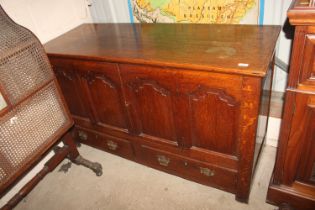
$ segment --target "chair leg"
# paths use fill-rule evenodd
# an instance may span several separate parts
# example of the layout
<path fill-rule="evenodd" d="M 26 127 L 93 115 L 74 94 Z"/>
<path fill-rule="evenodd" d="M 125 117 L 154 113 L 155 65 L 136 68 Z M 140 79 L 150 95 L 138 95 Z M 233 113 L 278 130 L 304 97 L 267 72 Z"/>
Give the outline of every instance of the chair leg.
<path fill-rule="evenodd" d="M 102 166 L 101 164 L 97 162 L 93 162 L 86 159 L 81 156 L 78 151 L 73 136 L 69 131 L 64 137 L 62 141 L 64 142 L 64 144 L 68 146 L 69 150 L 68 158 L 75 164 L 84 166 L 90 169 L 95 172 L 97 176 L 101 176 L 102 174 Z"/>
<path fill-rule="evenodd" d="M 56 153 L 51 159 L 46 162 L 44 166 L 27 184 L 23 186 L 21 190 L 10 199 L 6 205 L 1 208 L 1 210 L 9 210 L 15 207 L 32 189 L 50 172 L 55 169 L 62 160 L 68 155 L 69 151 L 67 147 L 64 147 L 60 148 L 60 146 L 57 152 L 56 150 Z"/>

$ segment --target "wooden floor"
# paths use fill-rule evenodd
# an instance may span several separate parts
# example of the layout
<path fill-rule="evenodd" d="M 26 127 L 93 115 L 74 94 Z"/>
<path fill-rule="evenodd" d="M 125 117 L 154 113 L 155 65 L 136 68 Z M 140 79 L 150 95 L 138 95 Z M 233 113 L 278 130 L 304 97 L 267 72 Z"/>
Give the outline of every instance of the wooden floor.
<path fill-rule="evenodd" d="M 83 145 L 79 150 L 86 158 L 99 161 L 103 165 L 104 171 L 102 177 L 97 177 L 89 170 L 81 166 L 73 165 L 67 173 L 58 172 L 59 167 L 52 173 L 45 178 L 16 208 L 18 210 L 39 210 L 43 209 L 48 210 L 73 209 L 79 210 L 83 209 L 92 210 L 100 210 L 104 209 L 109 210 L 178 210 L 255 210 L 273 210 L 277 207 L 265 203 L 267 188 L 273 167 L 275 158 L 276 148 L 267 145 L 263 150 L 262 157 L 258 165 L 254 179 L 250 196 L 249 204 L 245 204 L 235 201 L 235 195 L 209 187 L 208 187 L 167 174 L 98 150 Z M 68 163 L 65 160 L 63 164 Z"/>

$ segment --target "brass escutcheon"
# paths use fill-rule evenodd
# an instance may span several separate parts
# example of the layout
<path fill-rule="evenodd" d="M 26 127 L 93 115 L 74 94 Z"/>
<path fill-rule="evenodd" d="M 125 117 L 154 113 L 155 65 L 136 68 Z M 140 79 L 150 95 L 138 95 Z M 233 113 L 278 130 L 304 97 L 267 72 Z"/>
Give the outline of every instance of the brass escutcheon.
<path fill-rule="evenodd" d="M 168 165 L 170 161 L 170 159 L 163 155 L 157 155 L 157 158 L 160 165 L 164 166 L 168 166 Z"/>
<path fill-rule="evenodd" d="M 109 149 L 114 151 L 118 148 L 118 144 L 110 140 L 108 140 L 107 143 L 107 145 Z"/>
<path fill-rule="evenodd" d="M 88 138 L 88 136 L 86 132 L 79 130 L 78 133 L 78 137 L 82 140 L 87 140 Z"/>
<path fill-rule="evenodd" d="M 206 168 L 200 167 L 200 173 L 206 176 L 211 177 L 209 176 L 214 176 L 215 175 L 215 171 L 208 168 Z"/>

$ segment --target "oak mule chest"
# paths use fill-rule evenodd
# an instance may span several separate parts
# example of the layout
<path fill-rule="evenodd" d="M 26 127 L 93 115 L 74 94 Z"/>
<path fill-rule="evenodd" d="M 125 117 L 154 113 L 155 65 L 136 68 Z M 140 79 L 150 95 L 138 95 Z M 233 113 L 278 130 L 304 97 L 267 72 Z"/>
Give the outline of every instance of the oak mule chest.
<path fill-rule="evenodd" d="M 274 49 L 280 29 L 276 26 L 173 24 L 172 24 L 84 24 L 46 44 L 45 47 L 76 124 L 77 139 L 83 143 L 163 171 L 191 180 L 236 194 L 236 200 L 247 202 L 253 173 L 265 135 L 269 110 L 270 90 L 272 74 Z"/>

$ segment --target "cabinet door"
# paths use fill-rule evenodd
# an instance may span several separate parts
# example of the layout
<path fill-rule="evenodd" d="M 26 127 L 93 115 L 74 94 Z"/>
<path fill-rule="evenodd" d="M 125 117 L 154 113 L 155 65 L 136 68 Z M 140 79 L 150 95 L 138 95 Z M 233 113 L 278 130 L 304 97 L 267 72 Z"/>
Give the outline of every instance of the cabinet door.
<path fill-rule="evenodd" d="M 171 71 L 160 68 L 146 66 L 128 65 L 120 65 L 120 70 L 126 96 L 126 100 L 128 108 L 128 112 L 132 121 L 132 125 L 134 134 L 141 136 L 145 139 L 172 144 L 178 144 L 175 123 L 175 105 L 174 107 L 176 92 L 176 83 L 173 71 Z"/>
<path fill-rule="evenodd" d="M 86 87 L 89 102 L 93 112 L 95 120 L 98 125 L 112 129 L 128 129 L 127 120 L 124 101 L 122 94 L 121 88 L 121 84 L 118 71 L 116 64 L 101 62 L 76 62 L 75 67 L 78 72 L 80 72 L 81 77 Z"/>
<path fill-rule="evenodd" d="M 186 72 L 176 76 L 179 78 L 179 97 L 182 102 L 178 104 L 179 110 L 184 111 L 181 113 L 183 122 L 181 129 L 181 139 L 185 142 L 185 146 L 209 150 L 232 155 L 236 155 L 239 132 L 240 108 L 240 103 L 242 78 L 236 75 L 224 75 L 215 73 L 199 72 Z"/>
<path fill-rule="evenodd" d="M 67 104 L 72 115 L 75 117 L 83 118 L 87 120 L 89 119 L 89 114 L 88 109 L 85 103 L 86 101 L 81 84 L 80 85 L 80 80 L 78 76 L 75 72 L 73 68 L 72 62 L 68 60 L 58 59 L 50 59 L 51 62 L 58 81 Z"/>
<path fill-rule="evenodd" d="M 306 183 L 311 183 L 315 184 L 315 95 L 311 95 L 299 93 L 296 93 L 295 105 L 295 109 L 292 120 L 290 133 L 287 147 L 285 163 L 284 168 L 284 179 L 285 183 L 291 185 L 295 180 L 300 181 Z"/>

